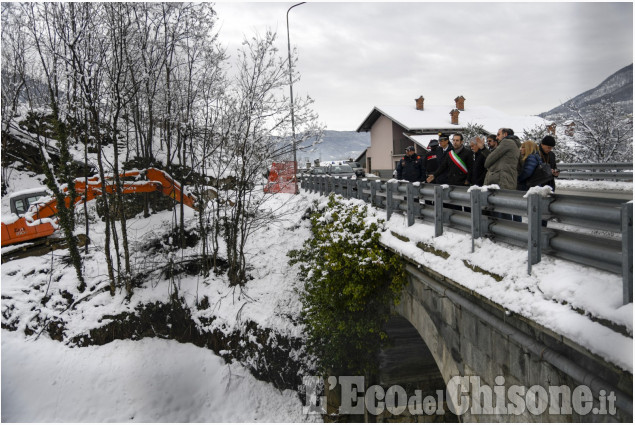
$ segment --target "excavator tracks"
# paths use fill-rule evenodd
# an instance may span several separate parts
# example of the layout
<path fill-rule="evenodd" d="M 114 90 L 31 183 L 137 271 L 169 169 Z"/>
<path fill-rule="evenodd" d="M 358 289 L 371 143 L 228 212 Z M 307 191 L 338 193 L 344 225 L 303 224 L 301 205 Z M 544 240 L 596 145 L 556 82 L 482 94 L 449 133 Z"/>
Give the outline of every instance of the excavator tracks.
<path fill-rule="evenodd" d="M 1 258 L 1 263 L 17 259 L 25 258 L 33 256 L 40 256 L 59 249 L 64 249 L 68 247 L 65 238 L 42 238 L 37 240 L 36 240 L 16 246 L 15 249 L 3 252 Z M 76 238 L 78 247 L 83 247 L 89 242 L 89 238 L 83 234 L 76 235 Z"/>

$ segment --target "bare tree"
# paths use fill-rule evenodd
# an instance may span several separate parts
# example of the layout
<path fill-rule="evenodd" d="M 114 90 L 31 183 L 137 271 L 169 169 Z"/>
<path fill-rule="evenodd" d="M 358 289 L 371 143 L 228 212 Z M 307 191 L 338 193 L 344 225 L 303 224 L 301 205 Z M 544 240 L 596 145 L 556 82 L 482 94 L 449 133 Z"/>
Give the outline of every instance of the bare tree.
<path fill-rule="evenodd" d="M 624 114 L 615 103 L 604 101 L 588 107 L 583 111 L 576 105 L 568 105 L 574 124 L 573 144 L 567 148 L 579 162 L 605 163 L 610 162 L 633 162 L 633 116 Z"/>
<path fill-rule="evenodd" d="M 82 293 L 86 287 L 82 272 L 81 257 L 73 234 L 75 226 L 74 211 L 74 201 L 77 197 L 74 183 L 70 168 L 71 160 L 69 149 L 69 139 L 68 128 L 65 122 L 68 111 L 64 104 L 60 88 L 60 81 L 64 76 L 67 69 L 63 60 L 66 53 L 60 40 L 69 28 L 62 25 L 63 10 L 59 5 L 43 4 L 26 4 L 25 9 L 31 38 L 37 52 L 43 72 L 46 77 L 45 81 L 48 88 L 52 120 L 60 151 L 60 159 L 59 172 L 62 182 L 66 185 L 68 196 L 64 191 L 61 184 L 55 176 L 46 150 L 38 134 L 38 140 L 43 158 L 47 185 L 56 197 L 60 227 L 63 229 L 71 260 L 75 268 L 79 284 L 78 288 Z M 65 205 L 67 196 L 71 199 L 70 206 Z"/>
<path fill-rule="evenodd" d="M 289 103 L 286 93 L 287 84 L 289 80 L 288 63 L 280 57 L 274 45 L 276 34 L 268 31 L 263 37 L 256 36 L 243 42 L 243 49 L 239 52 L 237 77 L 226 98 L 228 118 L 224 122 L 225 127 L 222 133 L 226 143 L 230 172 L 235 178 L 234 188 L 226 190 L 226 198 L 233 200 L 233 205 L 227 208 L 222 218 L 224 237 L 227 246 L 229 270 L 228 274 L 230 285 L 243 285 L 247 278 L 246 271 L 245 248 L 248 237 L 257 228 L 263 224 L 263 212 L 259 207 L 267 199 L 261 194 L 264 175 L 272 161 L 291 157 L 292 152 L 291 125 Z M 296 125 L 303 137 L 315 137 L 321 131 L 315 123 L 316 117 L 310 108 L 311 98 L 298 98 L 294 105 Z"/>

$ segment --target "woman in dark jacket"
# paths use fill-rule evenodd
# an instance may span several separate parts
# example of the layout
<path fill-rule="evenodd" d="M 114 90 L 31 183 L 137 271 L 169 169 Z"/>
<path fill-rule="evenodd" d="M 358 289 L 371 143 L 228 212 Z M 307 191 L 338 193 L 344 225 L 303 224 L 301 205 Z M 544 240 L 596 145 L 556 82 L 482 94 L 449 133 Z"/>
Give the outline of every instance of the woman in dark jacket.
<path fill-rule="evenodd" d="M 526 141 L 521 144 L 520 151 L 520 163 L 518 179 L 518 190 L 528 190 L 527 181 L 533 174 L 535 172 L 541 161 L 538 151 L 538 147 L 536 143 L 532 141 Z"/>

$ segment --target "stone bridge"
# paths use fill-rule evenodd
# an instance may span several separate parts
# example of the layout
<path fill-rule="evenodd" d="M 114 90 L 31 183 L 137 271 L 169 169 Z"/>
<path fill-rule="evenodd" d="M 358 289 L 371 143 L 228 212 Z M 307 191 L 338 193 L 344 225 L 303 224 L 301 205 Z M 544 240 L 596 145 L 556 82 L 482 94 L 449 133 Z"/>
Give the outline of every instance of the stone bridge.
<path fill-rule="evenodd" d="M 407 268 L 409 281 L 395 310 L 398 315 L 389 323 L 388 333 L 393 346 L 381 352 L 379 382 L 382 387 L 417 382 L 421 386 L 440 385 L 443 390 L 448 384 L 461 382 L 458 377 L 479 376 L 480 390 L 473 380 L 468 387 L 461 387 L 454 394 L 462 394 L 464 399 L 444 400 L 461 413 L 459 420 L 469 422 L 597 422 L 632 422 L 632 373 L 621 370 L 572 341 L 526 318 L 512 314 L 502 307 L 425 267 L 409 264 Z M 498 409 L 487 411 L 489 395 Z M 513 403 L 514 397 L 524 399 L 522 403 Z M 463 413 L 460 409 L 468 403 L 470 407 Z"/>

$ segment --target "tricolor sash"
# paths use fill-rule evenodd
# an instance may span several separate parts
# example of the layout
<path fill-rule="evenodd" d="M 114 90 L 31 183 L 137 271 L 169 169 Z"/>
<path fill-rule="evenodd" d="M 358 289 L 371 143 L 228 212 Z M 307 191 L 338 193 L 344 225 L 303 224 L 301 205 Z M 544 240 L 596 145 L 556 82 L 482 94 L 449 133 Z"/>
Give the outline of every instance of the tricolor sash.
<path fill-rule="evenodd" d="M 450 151 L 450 157 L 451 159 L 454 163 L 464 174 L 468 174 L 468 170 L 465 164 L 455 151 Z"/>

